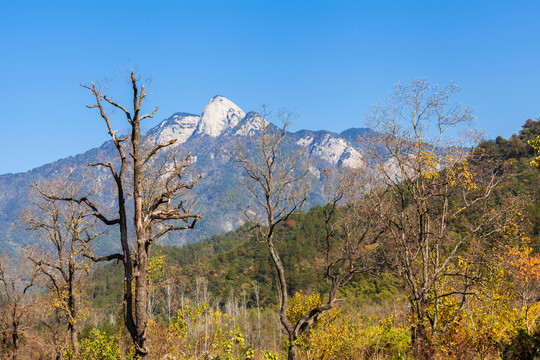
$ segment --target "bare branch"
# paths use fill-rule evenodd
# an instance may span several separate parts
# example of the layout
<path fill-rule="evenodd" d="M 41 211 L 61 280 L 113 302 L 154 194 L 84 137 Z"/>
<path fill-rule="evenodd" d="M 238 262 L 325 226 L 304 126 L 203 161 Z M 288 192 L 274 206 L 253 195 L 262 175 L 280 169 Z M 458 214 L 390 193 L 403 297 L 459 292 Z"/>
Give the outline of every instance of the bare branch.
<path fill-rule="evenodd" d="M 117 253 L 104 256 L 95 256 L 91 254 L 86 253 L 83 255 L 94 262 L 108 261 L 116 259 L 116 260 L 123 261 L 124 259 L 124 255 L 122 254 Z"/>
<path fill-rule="evenodd" d="M 169 146 L 173 144 L 178 140 L 176 139 L 171 139 L 170 141 L 163 143 L 161 143 L 155 146 L 146 157 L 143 162 L 145 164 L 149 161 L 151 157 L 157 153 L 157 151 L 161 149 Z"/>
<path fill-rule="evenodd" d="M 153 118 L 153 117 L 155 113 L 158 109 L 160 107 L 156 106 L 152 112 L 151 114 L 146 114 L 140 117 L 140 121 L 141 121 L 147 118 Z M 142 102 L 142 97 L 141 100 Z"/>

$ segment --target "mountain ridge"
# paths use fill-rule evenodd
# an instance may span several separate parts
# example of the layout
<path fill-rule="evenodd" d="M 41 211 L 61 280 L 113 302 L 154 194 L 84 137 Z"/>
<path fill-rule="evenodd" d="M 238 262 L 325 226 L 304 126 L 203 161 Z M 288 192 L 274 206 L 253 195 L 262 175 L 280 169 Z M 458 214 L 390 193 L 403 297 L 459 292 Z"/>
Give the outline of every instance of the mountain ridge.
<path fill-rule="evenodd" d="M 260 130 L 260 121 L 265 121 L 258 112 L 251 111 L 246 113 L 230 100 L 220 95 L 215 95 L 210 101 L 200 115 L 183 112 L 176 112 L 147 131 L 145 135 L 152 143 L 159 143 L 177 139 L 174 148 L 181 154 L 191 153 L 192 168 L 204 177 L 193 191 L 198 203 L 198 210 L 205 218 L 194 230 L 178 232 L 166 239 L 163 243 L 180 245 L 201 240 L 212 235 L 232 230 L 242 224 L 238 214 L 227 208 L 226 194 L 234 191 L 236 181 L 243 175 L 231 162 L 225 153 L 234 150 L 234 144 L 245 136 Z M 0 245 L 8 246 L 11 250 L 22 247 L 36 240 L 28 239 L 23 231 L 15 226 L 20 211 L 29 204 L 28 194 L 29 186 L 33 181 L 67 176 L 72 168 L 84 169 L 94 181 L 104 185 L 98 197 L 101 201 L 109 203 L 114 196 L 108 182 L 110 176 L 106 170 L 94 167 L 88 168 L 86 164 L 98 161 L 113 160 L 115 156 L 113 143 L 109 140 L 98 147 L 20 173 L 0 175 L 0 233 L 6 234 L 0 240 Z M 308 202 L 309 206 L 320 204 L 322 200 L 322 180 L 320 176 L 322 169 L 333 166 L 363 166 L 362 147 L 359 142 L 351 143 L 347 138 L 351 139 L 352 134 L 366 132 L 360 128 L 346 129 L 347 137 L 325 130 L 302 130 L 287 133 L 288 150 L 303 149 L 309 156 L 313 164 L 312 178 L 316 190 L 312 193 Z M 109 249 L 115 242 L 110 239 L 103 242 L 103 249 Z"/>

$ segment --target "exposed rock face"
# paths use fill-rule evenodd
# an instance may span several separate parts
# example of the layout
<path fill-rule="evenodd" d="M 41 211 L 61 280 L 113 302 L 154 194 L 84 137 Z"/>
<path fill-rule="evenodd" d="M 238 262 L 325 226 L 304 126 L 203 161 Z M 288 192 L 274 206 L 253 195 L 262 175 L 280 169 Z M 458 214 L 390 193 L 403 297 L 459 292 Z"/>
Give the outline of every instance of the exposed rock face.
<path fill-rule="evenodd" d="M 206 106 L 197 127 L 196 132 L 198 134 L 204 134 L 213 137 L 217 137 L 224 131 L 235 127 L 246 115 L 238 106 L 231 101 L 219 95 L 211 99 L 211 100 Z"/>
<path fill-rule="evenodd" d="M 307 148 L 309 152 L 312 156 L 317 157 L 334 165 L 345 166 L 353 168 L 358 168 L 364 166 L 363 156 L 350 142 L 334 133 L 323 131 L 316 132 L 302 131 L 296 134 L 301 134 L 300 138 L 296 141 L 297 145 Z"/>

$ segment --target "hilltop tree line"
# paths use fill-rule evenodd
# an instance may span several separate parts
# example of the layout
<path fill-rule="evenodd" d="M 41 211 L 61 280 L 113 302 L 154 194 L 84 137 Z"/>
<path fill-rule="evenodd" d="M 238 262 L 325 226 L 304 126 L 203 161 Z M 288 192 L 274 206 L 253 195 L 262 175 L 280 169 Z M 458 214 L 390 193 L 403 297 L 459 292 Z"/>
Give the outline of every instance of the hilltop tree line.
<path fill-rule="evenodd" d="M 540 122 L 528 119 L 519 134 L 486 142 L 471 126 L 475 111 L 453 101 L 459 89 L 455 84 L 433 85 L 422 79 L 398 85 L 389 100 L 372 108 L 367 121 L 374 133 L 360 140 L 367 148 L 362 168 L 329 168 L 317 174 L 302 151 L 285 151 L 291 114 L 264 111 L 255 130 L 240 138 L 228 156 L 242 171 L 237 192 L 230 196 L 231 211 L 237 211 L 246 224 L 237 230 L 180 248 L 155 245 L 160 238 L 172 231 L 189 231 L 202 220 L 191 192 L 200 177 L 190 171 L 190 154 L 181 156 L 174 151 L 174 140 L 150 145 L 141 132 L 141 122 L 152 118 L 157 109 L 143 113 L 147 89 L 132 71 L 128 78 L 132 98 L 130 106 L 121 105 L 95 84 L 82 85 L 94 98 L 89 108 L 97 110 L 117 151 L 116 159 L 87 165 L 106 169 L 113 183 L 98 186 L 79 169 L 67 178 L 36 182 L 31 186 L 32 202 L 21 216 L 21 226 L 42 240 L 41 246 L 25 249 L 17 261 L 4 255 L 0 262 L 1 325 L 0 345 L 5 358 L 106 359 L 243 359 L 486 358 L 531 359 L 540 354 L 540 259 L 538 241 L 540 226 L 537 177 Z M 324 179 L 325 205 L 304 211 L 314 175 Z M 120 253 L 94 254 L 92 242 L 106 232 L 118 238 Z M 130 131 L 122 136 L 113 127 L 111 108 L 126 118 Z M 115 200 L 111 205 L 95 202 L 100 187 L 114 188 Z M 268 121 L 280 121 L 280 128 Z"/>

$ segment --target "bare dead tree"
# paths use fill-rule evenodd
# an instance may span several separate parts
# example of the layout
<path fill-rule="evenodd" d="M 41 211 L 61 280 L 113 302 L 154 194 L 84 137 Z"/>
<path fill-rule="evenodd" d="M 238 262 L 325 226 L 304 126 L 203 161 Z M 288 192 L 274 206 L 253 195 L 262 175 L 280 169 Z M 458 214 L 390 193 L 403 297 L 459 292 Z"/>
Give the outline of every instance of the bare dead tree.
<path fill-rule="evenodd" d="M 89 244 L 100 234 L 94 229 L 97 219 L 92 216 L 92 211 L 83 203 L 61 201 L 54 197 L 74 198 L 81 195 L 84 181 L 74 179 L 71 175 L 67 181 L 60 180 L 35 182 L 32 187 L 33 195 L 32 206 L 21 214 L 26 229 L 37 234 L 46 242 L 43 246 L 30 254 L 29 258 L 45 277 L 47 281 L 47 286 L 54 299 L 52 306 L 66 314 L 67 324 L 73 354 L 78 354 L 78 323 L 80 315 L 81 287 L 81 281 L 90 268 L 90 262 L 86 256 L 89 252 Z"/>
<path fill-rule="evenodd" d="M 157 144 L 143 152 L 141 133 L 141 121 L 153 117 L 157 107 L 149 114 L 141 115 L 141 109 L 147 93 L 144 85 L 138 86 L 139 78 L 131 71 L 129 81 L 132 88 L 133 103 L 131 112 L 107 96 L 94 84 L 82 86 L 91 92 L 97 102 L 88 108 L 97 108 L 106 125 L 120 158 L 120 168 L 118 172 L 112 162 L 92 164 L 94 166 L 102 166 L 109 169 L 115 181 L 118 197 L 118 218 L 109 220 L 95 208 L 97 217 L 107 225 L 120 224 L 120 237 L 123 253 L 106 256 L 93 260 L 104 260 L 119 259 L 123 261 L 125 275 L 124 284 L 124 314 L 125 324 L 135 344 L 136 356 L 143 359 L 149 358 L 149 352 L 147 335 L 148 321 L 148 271 L 150 247 L 161 237 L 173 231 L 193 228 L 201 216 L 193 213 L 190 205 L 184 198 L 186 191 L 191 190 L 198 179 L 186 179 L 186 169 L 190 163 L 190 154 L 180 161 L 174 156 L 161 161 L 158 157 L 159 152 L 175 143 L 176 139 L 163 143 Z M 131 128 L 131 134 L 120 139 L 113 130 L 110 118 L 104 108 L 105 103 L 123 112 Z M 133 205 L 133 220 L 136 241 L 133 255 L 128 243 L 126 203 L 126 188 L 130 188 Z M 126 171 L 129 165 L 132 170 L 132 178 L 127 180 Z M 133 283 L 135 298 L 131 296 Z"/>
<path fill-rule="evenodd" d="M 288 336 L 289 344 L 288 359 L 297 359 L 297 347 L 296 340 L 304 334 L 335 304 L 339 288 L 346 284 L 357 273 L 366 269 L 366 254 L 372 252 L 375 247 L 370 245 L 375 243 L 382 232 L 374 226 L 372 212 L 367 211 L 358 205 L 358 192 L 365 187 L 358 183 L 361 179 L 359 172 L 347 171 L 337 176 L 329 171 L 325 171 L 327 204 L 324 211 L 326 230 L 325 240 L 327 247 L 326 258 L 327 262 L 326 277 L 331 283 L 327 301 L 323 304 L 308 310 L 297 320 L 291 320 L 287 316 L 289 290 L 287 284 L 285 271 L 279 253 L 275 246 L 275 233 L 276 227 L 302 208 L 310 188 L 307 180 L 308 168 L 303 161 L 302 154 L 286 149 L 284 142 L 289 124 L 289 114 L 279 114 L 278 118 L 283 122 L 283 128 L 278 128 L 266 121 L 272 114 L 266 113 L 259 120 L 259 131 L 247 136 L 248 147 L 239 144 L 232 159 L 240 165 L 246 176 L 242 184 L 247 193 L 248 203 L 246 207 L 238 206 L 248 221 L 255 224 L 258 237 L 266 243 L 275 268 L 279 284 L 278 293 L 280 308 L 280 320 Z M 349 226 L 344 222 L 336 224 L 338 205 L 342 202 L 348 203 L 347 212 L 350 221 L 356 215 L 354 226 Z M 361 230 L 356 230 L 355 226 L 361 226 Z"/>
<path fill-rule="evenodd" d="M 193 228 L 201 216 L 192 212 L 194 204 L 184 197 L 198 181 L 197 177 L 188 177 L 186 170 L 190 163 L 190 154 L 180 161 L 175 155 L 163 158 L 159 156 L 174 143 L 176 139 L 146 147 L 141 132 L 141 121 L 153 117 L 157 107 L 149 114 L 142 114 L 142 108 L 147 92 L 146 85 L 139 85 L 139 79 L 132 70 L 128 78 L 132 95 L 132 104 L 130 110 L 109 97 L 94 83 L 80 86 L 90 91 L 96 102 L 87 108 L 97 109 L 106 126 L 118 155 L 117 161 L 99 162 L 88 165 L 108 169 L 113 179 L 116 192 L 117 217 L 111 217 L 95 202 L 89 197 L 66 197 L 50 195 L 54 199 L 84 204 L 92 211 L 92 215 L 108 226 L 118 226 L 120 244 L 123 252 L 100 256 L 87 255 L 94 261 L 104 261 L 117 260 L 123 262 L 124 272 L 123 315 L 125 325 L 135 346 L 135 358 L 149 359 L 149 347 L 147 331 L 149 319 L 148 304 L 148 280 L 149 257 L 151 246 L 159 239 L 170 232 Z M 118 137 L 118 130 L 113 130 L 109 108 L 116 109 L 126 118 L 131 130 L 127 136 Z M 129 242 L 128 201 L 132 201 L 135 242 L 132 249 Z"/>
<path fill-rule="evenodd" d="M 369 173 L 366 168 L 356 169 L 343 168 L 331 170 L 325 169 L 323 173 L 325 180 L 325 196 L 326 204 L 323 211 L 325 228 L 324 240 L 326 252 L 326 266 L 325 279 L 331 283 L 325 303 L 307 310 L 293 325 L 292 336 L 295 340 L 308 333 L 310 328 L 317 323 L 326 312 L 333 308 L 338 300 L 338 291 L 344 286 L 357 274 L 366 274 L 378 263 L 376 254 L 380 251 L 379 242 L 384 229 L 369 204 L 362 200 L 364 193 L 370 189 L 367 185 Z M 294 355 L 289 354 L 289 358 L 294 358 Z"/>
<path fill-rule="evenodd" d="M 288 295 L 288 290 L 285 272 L 281 258 L 275 246 L 274 239 L 275 230 L 280 223 L 287 221 L 294 212 L 300 211 L 308 196 L 309 185 L 305 179 L 309 171 L 301 166 L 301 153 L 294 153 L 286 152 L 283 148 L 285 138 L 290 122 L 290 114 L 283 113 L 278 115 L 283 124 L 283 128 L 278 128 L 266 121 L 272 115 L 264 111 L 264 116 L 257 119 L 258 131 L 247 135 L 248 147 L 239 141 L 231 159 L 237 163 L 243 170 L 245 177 L 241 182 L 247 196 L 247 207 L 241 201 L 235 202 L 238 208 L 249 222 L 255 224 L 258 238 L 266 242 L 270 255 L 275 267 L 278 282 L 280 313 L 280 321 L 288 334 L 291 345 L 289 349 L 289 359 L 296 359 L 296 350 L 294 325 L 287 319 Z"/>
<path fill-rule="evenodd" d="M 372 160 L 380 182 L 365 198 L 386 228 L 386 254 L 399 273 L 411 307 L 411 335 L 416 357 L 429 359 L 433 354 L 431 339 L 438 336 L 448 328 L 460 313 L 468 297 L 475 295 L 475 288 L 481 280 L 481 275 L 471 254 L 474 244 L 495 233 L 495 224 L 501 215 L 488 206 L 488 200 L 502 177 L 502 167 L 478 158 L 483 153 L 473 150 L 477 140 L 469 126 L 474 118 L 472 109 L 454 103 L 452 98 L 459 88 L 452 83 L 440 88 L 420 79 L 404 85 L 399 83 L 387 104 L 374 106 L 370 117 L 369 126 L 379 133 L 370 139 Z M 475 212 L 476 216 L 460 218 L 466 212 Z M 448 135 L 453 131 L 460 141 L 454 140 Z M 461 232 L 454 229 L 459 218 Z M 457 133 L 462 128 L 465 133 Z"/>
<path fill-rule="evenodd" d="M 377 254 L 380 250 L 379 242 L 384 230 L 383 224 L 379 221 L 369 203 L 363 200 L 366 194 L 370 191 L 373 180 L 370 169 L 364 167 L 356 169 L 343 168 L 336 171 L 337 178 L 332 179 L 332 175 L 326 169 L 324 173 L 326 180 L 325 190 L 327 203 L 325 211 L 326 272 L 326 276 L 331 282 L 331 293 L 334 300 L 340 287 L 348 283 L 355 274 L 368 272 L 381 263 Z"/>
<path fill-rule="evenodd" d="M 26 326 L 25 319 L 33 304 L 33 298 L 30 293 L 31 289 L 37 285 L 40 273 L 38 268 L 32 266 L 25 257 L 21 257 L 17 263 L 13 263 L 5 253 L 0 258 L 0 326 L 1 326 L 5 343 L 3 345 L 5 351 L 12 354 L 10 358 L 16 360 L 19 354 L 21 337 Z M 10 339 L 12 343 L 7 343 Z"/>

